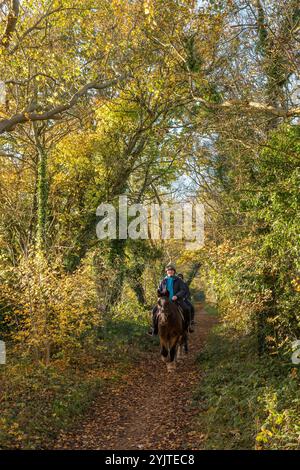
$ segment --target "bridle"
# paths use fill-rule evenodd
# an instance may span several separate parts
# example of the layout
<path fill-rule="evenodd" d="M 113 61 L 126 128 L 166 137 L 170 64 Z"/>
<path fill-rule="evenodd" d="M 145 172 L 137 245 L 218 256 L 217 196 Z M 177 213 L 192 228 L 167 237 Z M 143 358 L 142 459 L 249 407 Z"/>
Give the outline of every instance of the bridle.
<path fill-rule="evenodd" d="M 167 322 L 168 314 L 168 312 L 164 311 L 159 309 L 157 315 L 158 319 L 160 319 L 160 323 L 163 325 Z"/>
<path fill-rule="evenodd" d="M 159 318 L 161 319 L 161 323 L 162 325 L 166 323 L 170 312 L 168 312 L 165 308 L 160 305 L 158 307 L 158 311 L 157 316 L 159 320 Z"/>

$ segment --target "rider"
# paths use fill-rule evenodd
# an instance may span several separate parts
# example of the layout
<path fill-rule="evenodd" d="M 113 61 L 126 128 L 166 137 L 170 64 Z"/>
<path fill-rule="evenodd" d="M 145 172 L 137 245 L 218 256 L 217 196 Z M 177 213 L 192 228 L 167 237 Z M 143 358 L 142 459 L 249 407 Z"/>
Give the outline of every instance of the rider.
<path fill-rule="evenodd" d="M 160 283 L 158 290 L 162 293 L 166 292 L 166 289 L 169 293 L 169 298 L 171 302 L 176 302 L 182 308 L 185 318 L 189 318 L 190 313 L 188 305 L 184 302 L 184 298 L 187 296 L 185 286 L 183 282 L 176 274 L 176 267 L 172 264 L 168 264 L 166 267 L 166 276 Z M 156 304 L 152 311 L 152 327 L 148 334 L 153 335 L 158 335 L 157 310 L 158 308 Z"/>
<path fill-rule="evenodd" d="M 186 293 L 186 297 L 184 297 L 184 302 L 189 306 L 191 315 L 191 324 L 192 324 L 196 323 L 194 321 L 195 312 L 194 307 L 191 301 L 191 296 L 188 284 L 184 281 L 184 277 L 182 273 L 178 273 L 177 275 L 183 282 L 185 287 Z"/>

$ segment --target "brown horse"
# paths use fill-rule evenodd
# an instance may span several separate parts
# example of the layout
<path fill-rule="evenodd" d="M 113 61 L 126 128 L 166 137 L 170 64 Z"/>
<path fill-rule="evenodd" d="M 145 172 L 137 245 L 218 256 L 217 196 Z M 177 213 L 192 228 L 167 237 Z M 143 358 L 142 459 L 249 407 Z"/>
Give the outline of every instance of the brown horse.
<path fill-rule="evenodd" d="M 169 291 L 162 292 L 158 291 L 157 315 L 158 325 L 158 332 L 160 340 L 161 352 L 161 356 L 164 362 L 166 362 L 168 371 L 170 372 L 176 368 L 176 356 L 178 357 L 184 346 L 186 353 L 187 351 L 187 331 L 185 327 L 184 317 L 175 302 L 170 302 L 169 297 Z"/>

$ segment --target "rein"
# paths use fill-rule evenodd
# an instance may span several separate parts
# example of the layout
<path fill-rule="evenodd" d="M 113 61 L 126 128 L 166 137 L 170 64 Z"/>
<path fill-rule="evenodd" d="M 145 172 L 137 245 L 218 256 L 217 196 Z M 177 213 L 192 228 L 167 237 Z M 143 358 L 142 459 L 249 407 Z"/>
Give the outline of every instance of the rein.
<path fill-rule="evenodd" d="M 158 319 L 160 317 L 164 323 L 167 321 L 168 316 L 169 315 L 164 312 L 162 312 L 159 308 L 157 315 Z M 178 304 L 176 303 L 177 308 L 181 318 L 184 323 L 185 321 L 185 320 L 182 307 Z"/>

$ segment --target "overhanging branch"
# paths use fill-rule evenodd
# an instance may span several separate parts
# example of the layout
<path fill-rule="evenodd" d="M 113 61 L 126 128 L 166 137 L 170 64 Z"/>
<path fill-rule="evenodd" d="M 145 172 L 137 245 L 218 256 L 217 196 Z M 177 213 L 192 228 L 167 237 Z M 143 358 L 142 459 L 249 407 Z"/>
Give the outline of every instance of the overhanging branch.
<path fill-rule="evenodd" d="M 11 0 L 9 13 L 7 18 L 7 22 L 5 31 L 0 41 L 0 43 L 3 47 L 8 48 L 12 35 L 16 28 L 17 23 L 19 14 L 19 0 Z"/>
<path fill-rule="evenodd" d="M 85 85 L 77 91 L 67 103 L 61 104 L 53 108 L 40 113 L 33 111 L 28 112 L 25 110 L 12 116 L 8 119 L 0 120 L 0 134 L 10 131 L 14 129 L 16 125 L 24 123 L 31 121 L 44 121 L 52 119 L 58 119 L 60 115 L 74 106 L 79 100 L 82 96 L 86 95 L 89 90 L 103 90 L 116 84 L 126 77 L 120 77 L 102 82 L 98 82 L 94 81 Z"/>
<path fill-rule="evenodd" d="M 194 100 L 199 103 L 203 105 L 208 109 L 213 110 L 242 110 L 245 112 L 264 112 L 272 115 L 278 117 L 283 117 L 283 118 L 300 116 L 300 107 L 295 107 L 287 109 L 280 107 L 275 107 L 264 103 L 252 101 L 234 100 L 225 101 L 221 103 L 212 103 L 202 98 L 193 95 Z"/>

